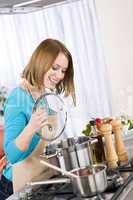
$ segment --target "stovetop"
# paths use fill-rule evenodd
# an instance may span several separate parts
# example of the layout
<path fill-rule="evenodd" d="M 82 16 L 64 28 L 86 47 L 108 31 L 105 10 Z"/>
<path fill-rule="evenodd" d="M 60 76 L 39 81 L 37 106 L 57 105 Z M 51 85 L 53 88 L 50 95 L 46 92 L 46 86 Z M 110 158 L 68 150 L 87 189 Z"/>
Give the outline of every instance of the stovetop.
<path fill-rule="evenodd" d="M 127 200 L 127 199 L 128 198 L 123 199 L 122 198 L 124 192 L 124 195 L 127 191 L 133 189 L 133 167 L 130 167 L 126 166 L 128 167 L 123 167 L 118 170 L 112 170 L 107 171 L 108 182 L 108 186 L 106 190 L 106 191 L 101 194 L 96 195 L 98 196 L 84 198 L 76 196 L 73 192 L 72 189 L 72 185 L 69 183 L 58 184 L 46 185 L 41 185 L 27 188 L 19 193 L 8 198 L 8 200 L 16 200 L 17 198 L 23 200 Z M 59 176 L 57 177 L 56 175 L 56 178 L 60 178 Z M 129 197 L 128 199 L 129 200 L 131 199 Z M 131 198 L 132 200 L 132 195 Z"/>
<path fill-rule="evenodd" d="M 79 197 L 74 194 L 73 193 L 71 184 L 66 184 L 60 185 L 62 184 L 56 184 L 58 185 L 53 185 L 49 187 L 45 186 L 41 186 L 41 187 L 35 189 L 35 188 L 32 190 L 32 194 L 28 196 L 31 197 L 27 199 L 34 200 L 92 200 L 107 199 L 107 192 L 105 193 L 100 194 L 99 197 L 93 197 L 85 198 Z M 108 199 L 110 199 L 109 196 L 111 197 L 112 195 L 112 193 L 109 194 L 109 191 L 108 194 Z"/>

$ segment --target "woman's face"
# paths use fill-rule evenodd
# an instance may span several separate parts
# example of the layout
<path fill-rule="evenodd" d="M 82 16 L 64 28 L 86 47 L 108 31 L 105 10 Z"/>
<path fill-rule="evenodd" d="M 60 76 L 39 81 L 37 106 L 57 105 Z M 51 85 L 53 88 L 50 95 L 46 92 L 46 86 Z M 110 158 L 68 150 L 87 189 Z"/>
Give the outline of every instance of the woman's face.
<path fill-rule="evenodd" d="M 59 53 L 53 64 L 49 70 L 48 70 L 44 76 L 44 85 L 45 87 L 50 89 L 54 89 L 59 82 L 64 79 L 65 74 L 68 67 L 68 60 L 66 56 L 62 53 Z"/>

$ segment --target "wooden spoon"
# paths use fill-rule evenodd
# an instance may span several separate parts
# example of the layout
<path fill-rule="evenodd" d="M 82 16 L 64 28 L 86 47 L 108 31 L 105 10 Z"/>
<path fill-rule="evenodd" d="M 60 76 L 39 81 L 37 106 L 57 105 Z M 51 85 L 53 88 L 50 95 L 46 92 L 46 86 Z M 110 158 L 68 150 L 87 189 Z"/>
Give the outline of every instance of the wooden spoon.
<path fill-rule="evenodd" d="M 60 172 L 69 177 L 73 178 L 77 178 L 78 176 L 68 171 L 62 169 L 58 167 L 47 162 L 43 160 L 40 160 L 40 163 L 43 164 L 48 167 L 52 169 Z"/>

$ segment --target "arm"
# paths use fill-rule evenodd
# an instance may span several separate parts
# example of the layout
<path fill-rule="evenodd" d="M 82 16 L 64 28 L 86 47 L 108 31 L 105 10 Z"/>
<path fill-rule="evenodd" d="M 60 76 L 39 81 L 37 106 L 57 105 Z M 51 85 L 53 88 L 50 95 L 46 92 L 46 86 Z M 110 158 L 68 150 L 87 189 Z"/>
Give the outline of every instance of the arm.
<path fill-rule="evenodd" d="M 26 151 L 28 148 L 31 142 L 33 136 L 37 131 L 37 130 L 42 128 L 45 124 L 47 121 L 47 115 L 44 111 L 44 109 L 39 110 L 38 112 L 34 112 L 31 116 L 30 121 L 28 123 L 16 139 L 15 142 L 16 142 L 16 146 L 22 151 Z"/>
<path fill-rule="evenodd" d="M 23 153 L 20 148 L 17 147 L 16 143 L 16 139 L 24 128 L 26 126 L 27 122 L 25 115 L 21 111 L 18 106 L 11 106 L 10 103 L 10 99 L 9 102 L 6 104 L 4 116 L 5 120 L 4 140 L 4 149 L 7 159 L 12 163 L 14 163 L 21 159 L 22 156 L 23 158 Z"/>
<path fill-rule="evenodd" d="M 4 148 L 7 158 L 11 163 L 15 163 L 18 161 L 23 159 L 28 156 L 38 143 L 39 139 L 37 135 L 34 135 L 37 129 L 42 127 L 43 125 L 44 127 L 44 112 L 40 112 L 32 114 L 31 118 L 28 123 L 26 112 L 26 111 L 24 113 L 23 104 L 26 108 L 25 110 L 28 110 L 30 102 L 30 100 L 26 101 L 26 99 L 22 98 L 21 98 L 17 99 L 18 94 L 10 97 L 6 103 L 4 112 L 5 122 L 4 144 Z M 21 99 L 24 101 L 22 102 L 21 103 Z M 31 111 L 32 107 L 32 105 L 30 109 Z"/>

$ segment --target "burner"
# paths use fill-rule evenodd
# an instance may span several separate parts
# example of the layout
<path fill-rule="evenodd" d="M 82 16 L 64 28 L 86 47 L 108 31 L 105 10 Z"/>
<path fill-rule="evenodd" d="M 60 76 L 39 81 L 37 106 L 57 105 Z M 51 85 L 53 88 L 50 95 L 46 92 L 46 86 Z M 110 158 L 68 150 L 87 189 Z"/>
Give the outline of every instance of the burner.
<path fill-rule="evenodd" d="M 118 170 L 112 169 L 113 170 L 109 169 L 107 170 L 107 174 L 108 188 L 107 187 L 106 192 L 115 192 L 118 188 L 119 187 L 123 184 L 124 181 L 121 175 Z"/>
<path fill-rule="evenodd" d="M 71 199 L 75 196 L 72 191 L 72 188 L 70 184 L 62 184 L 64 185 L 56 184 L 52 184 L 54 185 L 49 185 L 49 187 L 45 186 L 42 186 L 38 188 L 33 189 L 32 191 L 32 195 L 30 199 L 33 200 L 55 200 L 59 199 L 60 200 Z"/>
<path fill-rule="evenodd" d="M 104 200 L 103 195 L 100 195 L 92 197 L 88 197 L 88 198 L 76 196 L 77 195 L 73 194 L 72 188 L 71 184 L 70 184 L 66 183 L 68 184 L 63 184 L 62 186 L 59 184 L 53 185 L 48 187 L 46 186 L 40 186 L 42 187 L 32 189 L 32 193 L 30 189 L 29 192 L 30 190 L 30 195 L 27 194 L 30 198 L 27 199 L 34 200 L 46 200 L 44 199 L 49 200 Z"/>

